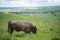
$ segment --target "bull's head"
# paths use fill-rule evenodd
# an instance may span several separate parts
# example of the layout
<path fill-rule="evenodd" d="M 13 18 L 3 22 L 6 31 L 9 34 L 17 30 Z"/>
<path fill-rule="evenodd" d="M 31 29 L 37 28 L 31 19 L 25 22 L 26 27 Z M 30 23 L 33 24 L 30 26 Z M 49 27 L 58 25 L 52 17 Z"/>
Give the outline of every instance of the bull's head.
<path fill-rule="evenodd" d="M 33 33 L 37 33 L 37 30 L 36 25 L 32 30 Z"/>

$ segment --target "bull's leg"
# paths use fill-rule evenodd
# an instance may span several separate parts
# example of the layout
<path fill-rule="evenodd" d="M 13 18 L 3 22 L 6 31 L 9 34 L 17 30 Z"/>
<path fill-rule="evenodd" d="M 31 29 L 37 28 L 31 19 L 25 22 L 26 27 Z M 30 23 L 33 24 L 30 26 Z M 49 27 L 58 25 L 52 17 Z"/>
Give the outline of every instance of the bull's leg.
<path fill-rule="evenodd" d="M 11 36 L 13 32 L 13 31 L 14 30 L 10 29 L 8 31 Z"/>
<path fill-rule="evenodd" d="M 25 31 L 25 34 L 29 33 Z"/>
<path fill-rule="evenodd" d="M 13 31 L 12 29 L 10 32 L 11 36 L 13 32 Z"/>
<path fill-rule="evenodd" d="M 26 34 L 31 32 L 30 31 L 29 29 L 25 31 Z"/>
<path fill-rule="evenodd" d="M 30 31 L 25 31 L 25 33 L 30 33 Z"/>

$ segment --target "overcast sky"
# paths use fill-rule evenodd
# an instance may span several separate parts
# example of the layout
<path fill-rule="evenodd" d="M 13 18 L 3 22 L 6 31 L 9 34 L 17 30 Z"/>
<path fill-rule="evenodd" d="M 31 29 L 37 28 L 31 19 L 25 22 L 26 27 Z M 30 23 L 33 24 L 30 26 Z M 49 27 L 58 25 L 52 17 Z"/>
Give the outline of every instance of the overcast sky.
<path fill-rule="evenodd" d="M 60 0 L 0 0 L 0 7 L 30 7 L 43 6 L 58 6 L 59 5 L 60 7 Z"/>

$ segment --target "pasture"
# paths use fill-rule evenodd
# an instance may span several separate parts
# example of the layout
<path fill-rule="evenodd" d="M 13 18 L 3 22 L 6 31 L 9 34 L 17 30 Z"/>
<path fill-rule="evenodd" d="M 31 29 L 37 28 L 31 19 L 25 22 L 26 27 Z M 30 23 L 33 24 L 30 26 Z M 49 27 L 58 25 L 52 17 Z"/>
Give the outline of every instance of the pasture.
<path fill-rule="evenodd" d="M 58 15 L 54 16 L 51 14 L 38 14 L 28 15 L 26 14 L 27 15 L 23 14 L 0 14 L 0 40 L 60 40 L 60 17 L 59 15 L 58 17 L 59 13 L 55 13 Z M 34 33 L 29 34 L 25 34 L 25 33 L 21 31 L 19 32 L 13 31 L 15 32 L 11 35 L 13 36 L 9 36 L 7 31 L 8 29 L 8 21 L 11 21 L 9 20 L 14 21 L 28 21 L 35 25 L 36 25 L 37 29 L 37 34 L 32 34 Z"/>

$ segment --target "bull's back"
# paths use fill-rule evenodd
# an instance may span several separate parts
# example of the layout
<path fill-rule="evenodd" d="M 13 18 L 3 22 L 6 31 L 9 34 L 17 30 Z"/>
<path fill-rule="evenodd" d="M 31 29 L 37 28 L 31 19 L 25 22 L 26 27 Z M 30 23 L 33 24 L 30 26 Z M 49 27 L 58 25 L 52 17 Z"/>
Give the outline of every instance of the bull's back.
<path fill-rule="evenodd" d="M 16 30 L 21 30 L 30 29 L 32 25 L 32 24 L 28 22 L 24 22 L 14 21 L 10 21 L 9 25 L 11 25 L 9 27 Z"/>
<path fill-rule="evenodd" d="M 25 27 L 29 28 L 31 26 L 27 23 L 23 22 L 18 22 L 16 25 L 16 27 L 23 28 L 27 28 Z"/>

